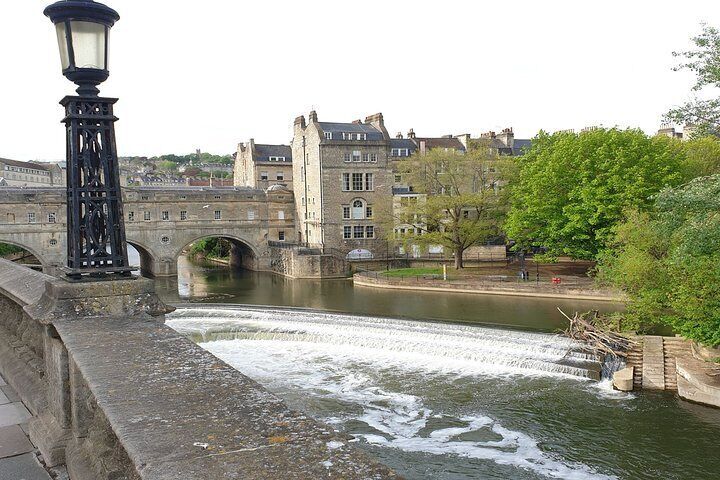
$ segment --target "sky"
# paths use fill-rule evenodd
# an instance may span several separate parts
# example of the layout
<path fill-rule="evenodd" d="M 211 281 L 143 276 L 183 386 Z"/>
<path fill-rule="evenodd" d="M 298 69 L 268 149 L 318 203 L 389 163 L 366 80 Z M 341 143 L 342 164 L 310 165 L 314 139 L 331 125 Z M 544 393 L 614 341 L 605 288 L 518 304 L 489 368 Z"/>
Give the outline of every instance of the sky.
<path fill-rule="evenodd" d="M 223 155 L 236 151 L 237 143 L 253 138 L 258 143 L 289 143 L 294 118 L 315 109 L 321 121 L 348 122 L 381 111 L 391 135 L 413 128 L 419 136 L 471 133 L 474 137 L 485 131 L 513 127 L 516 138 L 532 138 L 540 129 L 551 131 L 598 125 L 641 128 L 650 134 L 658 129 L 665 111 L 689 98 L 694 78 L 690 72 L 673 72 L 673 51 L 689 49 L 691 37 L 700 32 L 702 22 L 720 27 L 720 0 L 624 0 L 584 1 L 546 0 L 482 1 L 366 0 L 360 1 L 106 0 L 122 16 L 111 33 L 110 79 L 101 86 L 101 95 L 120 98 L 116 107 L 119 156 L 181 154 L 200 150 Z M 22 160 L 62 160 L 66 152 L 60 98 L 74 92 L 74 86 L 62 76 L 54 28 L 42 12 L 49 0 L 3 1 L 0 7 L 0 51 L 4 60 L 0 75 L 0 157 Z"/>

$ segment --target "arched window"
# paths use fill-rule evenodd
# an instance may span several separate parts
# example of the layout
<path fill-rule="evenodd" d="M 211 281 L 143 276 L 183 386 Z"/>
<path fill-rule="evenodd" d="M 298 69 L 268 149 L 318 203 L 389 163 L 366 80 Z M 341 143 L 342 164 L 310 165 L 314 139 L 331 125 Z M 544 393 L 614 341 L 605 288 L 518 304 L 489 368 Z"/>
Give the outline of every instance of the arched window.
<path fill-rule="evenodd" d="M 363 201 L 358 199 L 358 200 L 353 201 L 352 206 L 352 218 L 355 219 L 363 219 L 365 214 L 364 209 L 364 205 Z"/>

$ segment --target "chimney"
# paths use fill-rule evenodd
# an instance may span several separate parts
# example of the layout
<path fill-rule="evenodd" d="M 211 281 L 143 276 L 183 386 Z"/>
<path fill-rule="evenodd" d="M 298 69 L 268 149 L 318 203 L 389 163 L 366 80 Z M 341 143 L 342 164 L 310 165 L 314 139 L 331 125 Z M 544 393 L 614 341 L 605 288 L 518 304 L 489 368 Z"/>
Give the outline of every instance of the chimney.
<path fill-rule="evenodd" d="M 402 132 L 398 132 L 396 136 L 396 139 L 403 139 L 403 135 Z"/>
<path fill-rule="evenodd" d="M 358 119 L 351 122 L 354 124 L 362 124 L 362 120 L 361 119 Z"/>
<path fill-rule="evenodd" d="M 425 155 L 426 153 L 426 142 L 425 140 L 421 140 L 420 143 L 420 153 L 421 155 Z"/>
<path fill-rule="evenodd" d="M 305 117 L 302 115 L 298 117 L 297 116 L 294 122 L 294 126 L 304 129 L 306 126 Z"/>
<path fill-rule="evenodd" d="M 497 137 L 506 147 L 510 148 L 514 148 L 514 134 L 512 128 L 504 128 L 501 132 Z"/>
<path fill-rule="evenodd" d="M 416 135 L 413 129 L 412 128 L 408 131 L 407 136 L 407 138 L 411 139 L 415 139 L 416 137 Z"/>
<path fill-rule="evenodd" d="M 382 113 L 377 113 L 366 117 L 365 122 L 367 124 L 369 124 L 378 130 L 382 133 L 385 140 L 389 140 L 390 136 L 387 131 L 384 125 L 384 119 Z"/>
<path fill-rule="evenodd" d="M 493 131 L 487 131 L 489 132 L 481 133 L 480 138 L 487 139 L 492 139 L 496 138 L 496 133 Z"/>
<path fill-rule="evenodd" d="M 470 134 L 465 133 L 467 134 L 461 134 L 456 136 L 456 137 L 461 143 L 465 149 L 466 150 L 469 148 L 468 145 L 471 137 Z"/>
<path fill-rule="evenodd" d="M 314 123 L 318 121 L 317 114 L 315 110 L 312 110 L 309 114 L 308 120 L 310 123 Z"/>

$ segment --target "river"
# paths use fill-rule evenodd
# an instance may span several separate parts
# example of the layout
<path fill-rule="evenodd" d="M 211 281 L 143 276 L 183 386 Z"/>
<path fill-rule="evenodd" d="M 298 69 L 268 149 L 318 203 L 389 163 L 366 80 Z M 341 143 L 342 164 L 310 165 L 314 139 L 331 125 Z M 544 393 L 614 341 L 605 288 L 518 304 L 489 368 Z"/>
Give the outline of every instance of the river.
<path fill-rule="evenodd" d="M 612 310 L 618 306 L 583 302 L 423 292 L 394 292 L 354 287 L 345 280 L 323 282 L 292 280 L 256 272 L 235 272 L 223 267 L 194 265 L 181 258 L 178 281 L 158 281 L 158 290 L 167 301 L 198 304 L 169 315 L 168 324 L 279 395 L 290 405 L 352 435 L 357 444 L 410 479 L 464 480 L 469 479 L 715 479 L 720 471 L 720 410 L 695 405 L 666 393 L 643 392 L 627 394 L 612 391 L 607 383 L 588 380 L 599 367 L 570 341 L 549 333 L 563 325 L 556 305 L 570 312 L 598 306 Z"/>

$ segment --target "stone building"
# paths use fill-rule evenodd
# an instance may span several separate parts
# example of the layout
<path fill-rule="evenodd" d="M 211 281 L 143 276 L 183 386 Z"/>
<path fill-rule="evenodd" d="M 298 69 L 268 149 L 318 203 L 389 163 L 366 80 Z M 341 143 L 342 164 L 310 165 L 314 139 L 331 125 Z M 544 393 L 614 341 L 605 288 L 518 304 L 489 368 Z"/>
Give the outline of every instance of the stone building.
<path fill-rule="evenodd" d="M 376 221 L 377 208 L 384 203 L 390 205 L 392 197 L 393 176 L 390 155 L 390 137 L 384 125 L 383 117 L 380 113 L 369 116 L 364 121 L 358 120 L 349 123 L 319 122 L 316 111 L 311 111 L 307 123 L 304 116 L 296 117 L 292 142 L 294 191 L 296 201 L 297 235 L 301 242 L 316 246 L 329 246 L 347 252 L 357 251 L 372 254 L 385 251 L 387 244 Z"/>
<path fill-rule="evenodd" d="M 280 184 L 292 190 L 293 179 L 292 151 L 290 146 L 282 145 L 256 144 L 252 138 L 246 143 L 239 143 L 235 162 L 234 177 L 234 185 L 262 189 L 267 189 L 270 185 Z"/>
<path fill-rule="evenodd" d="M 0 178 L 4 179 L 4 185 L 10 187 L 38 187 L 65 186 L 65 181 L 63 171 L 58 164 L 33 162 L 26 162 L 0 158 Z"/>

